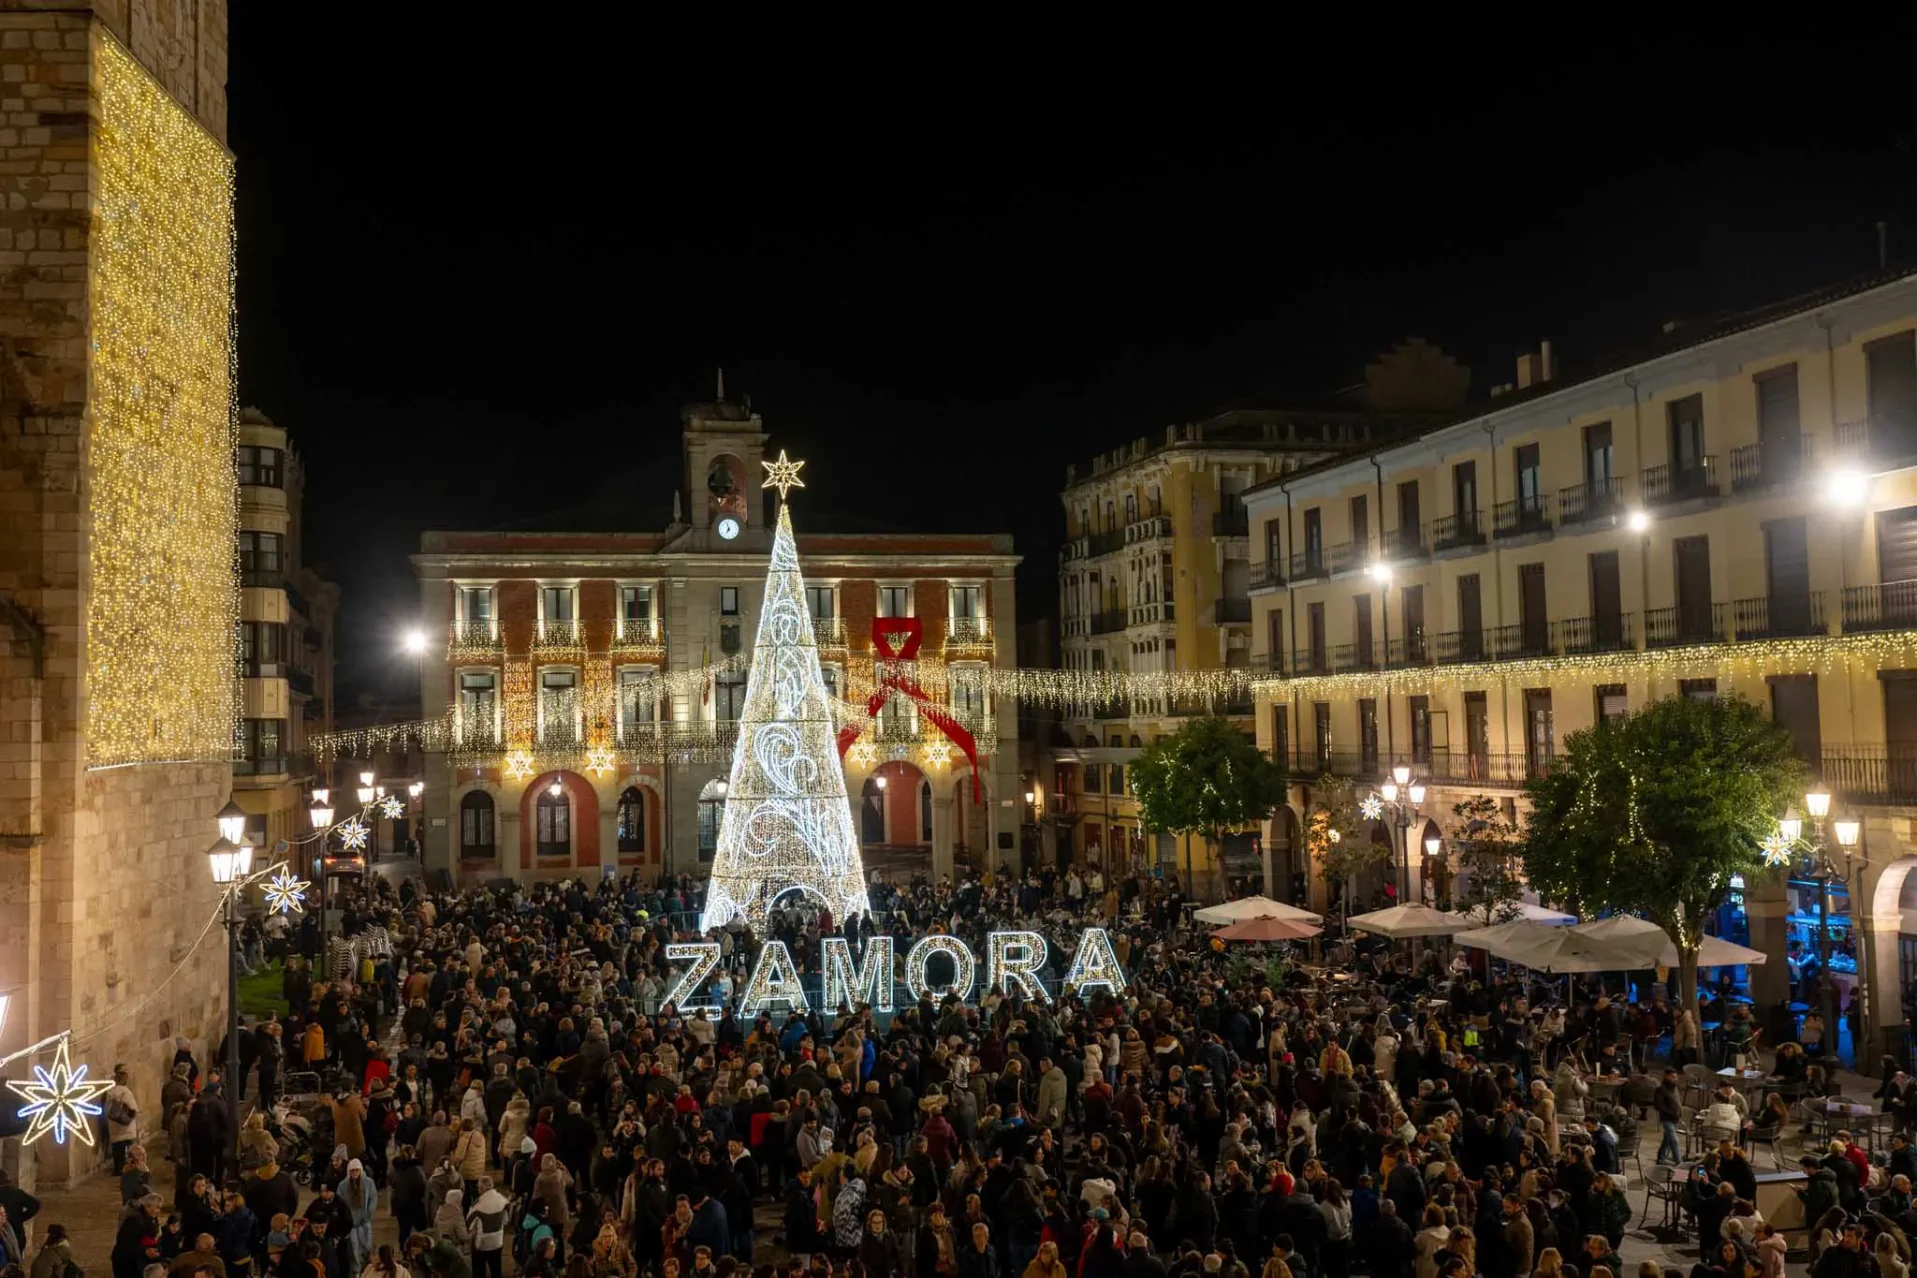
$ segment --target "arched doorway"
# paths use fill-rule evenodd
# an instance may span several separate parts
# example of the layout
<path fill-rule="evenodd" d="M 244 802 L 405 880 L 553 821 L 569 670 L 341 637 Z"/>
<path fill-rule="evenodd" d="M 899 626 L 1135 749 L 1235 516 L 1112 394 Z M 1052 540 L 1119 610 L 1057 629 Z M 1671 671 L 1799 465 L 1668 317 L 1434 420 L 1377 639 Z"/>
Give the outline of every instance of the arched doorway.
<path fill-rule="evenodd" d="M 557 858 L 570 860 L 572 852 L 571 803 L 565 792 L 563 784 L 556 780 L 539 792 L 536 801 L 535 854 L 542 860 Z"/>
<path fill-rule="evenodd" d="M 881 765 L 867 778 L 861 791 L 860 836 L 862 845 L 906 849 L 930 848 L 932 841 L 930 796 L 925 776 L 916 766 L 901 760 L 894 760 Z"/>
<path fill-rule="evenodd" d="M 1471 891 L 1467 873 L 1442 845 L 1442 832 L 1435 822 L 1428 819 L 1408 832 L 1413 842 L 1407 854 L 1421 869 L 1420 883 L 1425 885 L 1424 895 L 1442 908 L 1448 908 L 1447 903 L 1464 899 Z M 1440 851 L 1434 856 L 1427 851 L 1433 839 L 1440 840 Z"/>
<path fill-rule="evenodd" d="M 525 789 L 520 802 L 521 840 L 520 857 L 521 869 L 561 871 L 582 868 L 597 868 L 600 860 L 600 801 L 593 783 L 574 773 L 560 770 L 539 776 Z"/>

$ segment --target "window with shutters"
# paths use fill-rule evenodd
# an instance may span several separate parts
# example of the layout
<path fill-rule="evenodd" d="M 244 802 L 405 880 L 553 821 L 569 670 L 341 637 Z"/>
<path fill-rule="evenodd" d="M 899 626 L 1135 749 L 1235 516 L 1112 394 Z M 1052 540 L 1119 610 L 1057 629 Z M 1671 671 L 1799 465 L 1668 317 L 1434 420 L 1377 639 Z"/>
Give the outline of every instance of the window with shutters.
<path fill-rule="evenodd" d="M 1408 704 L 1412 762 L 1429 766 L 1431 760 L 1431 729 L 1429 697 L 1425 695 L 1413 695 L 1408 698 Z"/>
<path fill-rule="evenodd" d="M 1359 765 L 1361 772 L 1368 774 L 1376 772 L 1379 766 L 1379 741 L 1377 703 L 1375 699 L 1359 699 L 1358 708 L 1360 756 Z"/>
<path fill-rule="evenodd" d="M 1600 724 L 1610 724 L 1619 722 L 1628 716 L 1628 695 L 1626 686 L 1622 684 L 1606 684 L 1597 686 L 1594 690 L 1596 721 Z"/>
<path fill-rule="evenodd" d="M 541 786 L 536 804 L 536 854 L 543 858 L 569 858 L 571 854 L 571 815 L 570 800 L 563 787 L 557 795 L 553 794 L 550 786 Z"/>
<path fill-rule="evenodd" d="M 1906 457 L 1917 440 L 1917 332 L 1906 331 L 1865 344 L 1871 441 L 1884 457 Z"/>
<path fill-rule="evenodd" d="M 462 798 L 460 808 L 460 854 L 462 859 L 492 859 L 495 855 L 494 819 L 496 811 L 494 801 L 485 791 L 471 791 Z"/>
<path fill-rule="evenodd" d="M 1806 763 L 1814 774 L 1821 767 L 1821 735 L 1818 690 L 1815 674 L 1772 675 L 1769 680 L 1774 721 L 1789 731 L 1795 755 Z"/>
<path fill-rule="evenodd" d="M 1679 680 L 1680 695 L 1687 699 L 1697 701 L 1708 701 L 1715 700 L 1717 693 L 1717 682 L 1715 678 L 1693 678 Z"/>
<path fill-rule="evenodd" d="M 1360 555 L 1364 554 L 1369 541 L 1368 497 L 1364 495 L 1358 495 L 1349 499 L 1351 538 Z"/>

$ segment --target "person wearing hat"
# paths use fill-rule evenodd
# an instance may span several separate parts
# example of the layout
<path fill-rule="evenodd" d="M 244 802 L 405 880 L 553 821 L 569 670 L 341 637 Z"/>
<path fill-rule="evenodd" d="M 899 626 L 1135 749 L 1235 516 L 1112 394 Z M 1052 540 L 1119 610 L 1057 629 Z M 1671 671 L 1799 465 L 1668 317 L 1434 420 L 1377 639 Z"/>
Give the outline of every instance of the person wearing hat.
<path fill-rule="evenodd" d="M 339 1225 L 341 1233 L 346 1233 L 351 1252 L 348 1268 L 350 1273 L 355 1264 L 363 1264 L 372 1253 L 373 1222 L 378 1200 L 378 1189 L 372 1179 L 366 1175 L 361 1159 L 353 1158 L 348 1162 L 346 1176 L 337 1187 L 336 1196 L 343 1210 Z"/>

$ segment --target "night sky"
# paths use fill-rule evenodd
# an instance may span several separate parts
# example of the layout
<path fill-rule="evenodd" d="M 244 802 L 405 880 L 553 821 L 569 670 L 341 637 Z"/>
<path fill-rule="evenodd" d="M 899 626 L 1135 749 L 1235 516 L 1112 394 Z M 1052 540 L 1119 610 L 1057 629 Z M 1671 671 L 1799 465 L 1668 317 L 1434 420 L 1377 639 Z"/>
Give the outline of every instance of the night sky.
<path fill-rule="evenodd" d="M 230 142 L 239 162 L 241 397 L 292 431 L 309 467 L 307 555 L 343 585 L 342 678 L 367 691 L 410 692 L 411 666 L 395 648 L 418 603 L 406 557 L 425 528 L 660 528 L 678 475 L 678 405 L 711 394 L 714 367 L 764 415 L 773 444 L 810 461 L 796 517 L 811 530 L 1012 531 L 1022 554 L 1020 614 L 1053 613 L 1063 465 L 1249 396 L 1315 399 L 1357 380 L 1367 357 L 1414 333 L 1470 363 L 1477 392 L 1512 378 L 1515 355 L 1547 337 L 1571 370 L 1669 321 L 1748 306 L 1873 269 L 1878 219 L 1889 222 L 1892 264 L 1917 257 L 1917 115 L 1907 109 L 1906 37 L 1852 20 L 1826 40 L 1795 25 L 1768 35 L 1675 28 L 1662 17 L 1618 47 L 1538 26 L 1534 47 L 1512 46 L 1512 25 L 1472 34 L 1413 32 L 1395 49 L 1370 30 L 1278 51 L 1215 32 L 1216 46 L 1128 61 L 1088 30 L 1047 51 L 1028 33 L 1015 60 L 947 42 L 827 56 L 818 34 L 752 53 L 730 32 L 695 33 L 556 5 L 448 24 L 448 7 L 233 5 Z"/>

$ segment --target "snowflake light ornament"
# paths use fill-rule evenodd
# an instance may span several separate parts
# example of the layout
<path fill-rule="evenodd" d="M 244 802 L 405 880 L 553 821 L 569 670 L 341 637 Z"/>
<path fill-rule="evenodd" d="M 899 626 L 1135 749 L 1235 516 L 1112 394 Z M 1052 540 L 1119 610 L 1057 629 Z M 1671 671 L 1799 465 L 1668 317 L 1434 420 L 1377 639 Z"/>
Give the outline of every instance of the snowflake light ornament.
<path fill-rule="evenodd" d="M 266 907 L 268 911 L 283 914 L 303 913 L 303 901 L 305 892 L 312 884 L 308 881 L 297 880 L 290 871 L 282 871 L 269 879 L 264 889 Z"/>
<path fill-rule="evenodd" d="M 111 1080 L 88 1080 L 88 1066 L 81 1064 L 76 1071 L 70 1064 L 68 1039 L 61 1038 L 52 1069 L 33 1066 L 33 1080 L 7 1080 L 7 1087 L 27 1103 L 18 1111 L 18 1117 L 30 1123 L 22 1141 L 29 1146 L 50 1132 L 57 1144 L 65 1144 L 69 1134 L 76 1136 L 84 1145 L 93 1146 L 94 1139 L 88 1118 L 101 1115 L 103 1110 L 96 1100 L 114 1086 Z"/>
<path fill-rule="evenodd" d="M 397 796 L 389 795 L 380 801 L 379 808 L 382 817 L 392 820 L 400 819 L 404 814 L 404 803 Z"/>
<path fill-rule="evenodd" d="M 523 750 L 516 751 L 509 755 L 505 768 L 505 777 L 510 780 L 524 780 L 532 776 L 534 772 L 533 761 L 529 753 Z"/>
<path fill-rule="evenodd" d="M 877 760 L 877 750 L 871 741 L 861 738 L 849 748 L 846 757 L 848 762 L 860 767 L 871 767 Z"/>
<path fill-rule="evenodd" d="M 364 850 L 368 845 L 369 827 L 356 818 L 352 818 L 338 826 L 338 833 L 341 847 L 349 852 Z"/>
<path fill-rule="evenodd" d="M 924 761 L 929 765 L 939 767 L 949 764 L 951 757 L 951 746 L 943 740 L 936 740 L 927 743 L 923 748 L 922 753 Z"/>
<path fill-rule="evenodd" d="M 1762 842 L 1761 847 L 1764 863 L 1769 866 L 1778 867 L 1787 864 L 1791 858 L 1791 845 L 1778 833 L 1773 833 Z"/>
<path fill-rule="evenodd" d="M 606 748 L 588 749 L 586 770 L 594 776 L 610 775 L 614 770 L 613 752 Z"/>
<path fill-rule="evenodd" d="M 1363 817 L 1368 820 L 1377 820 L 1382 816 L 1384 807 L 1382 799 L 1377 794 L 1370 794 L 1362 801 L 1360 810 Z"/>

